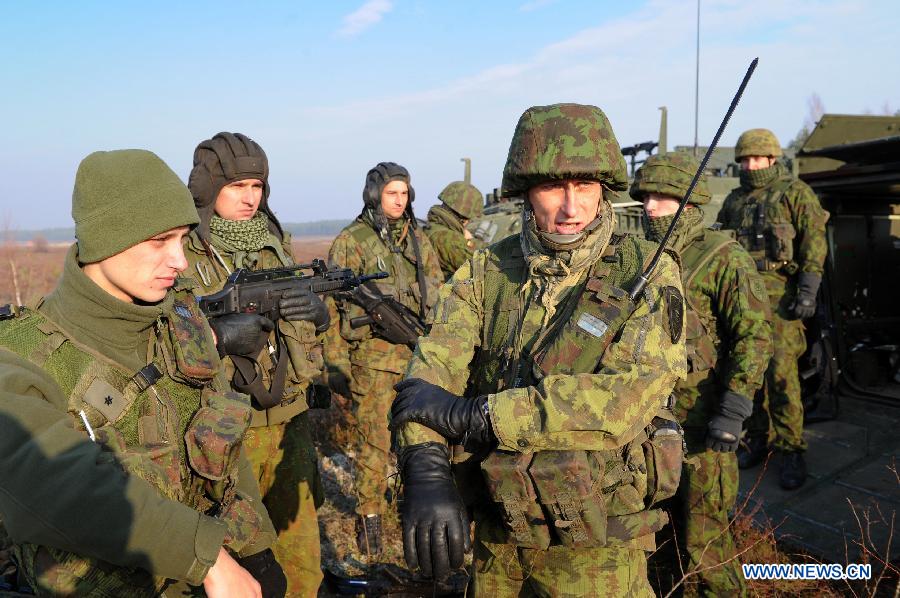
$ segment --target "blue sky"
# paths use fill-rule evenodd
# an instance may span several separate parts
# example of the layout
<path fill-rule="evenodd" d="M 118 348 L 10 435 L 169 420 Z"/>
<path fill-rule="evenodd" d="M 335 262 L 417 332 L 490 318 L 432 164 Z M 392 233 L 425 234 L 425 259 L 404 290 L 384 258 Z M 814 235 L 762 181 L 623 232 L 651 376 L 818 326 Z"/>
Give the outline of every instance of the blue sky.
<path fill-rule="evenodd" d="M 222 130 L 246 133 L 261 143 L 270 158 L 273 207 L 284 222 L 353 217 L 359 210 L 365 172 L 378 161 L 396 161 L 410 168 L 417 193 L 416 212 L 423 216 L 444 184 L 462 177 L 461 156 L 473 158 L 473 182 L 485 192 L 498 185 L 511 134 L 520 113 L 530 105 L 566 101 L 597 104 L 608 113 L 622 145 L 657 138 L 659 105 L 669 106 L 669 145 L 693 142 L 695 2 L 675 0 L 636 2 L 545 0 L 427 2 L 412 0 L 362 0 L 327 2 L 23 2 L 5 0 L 0 35 L 4 76 L 0 104 L 4 120 L 4 143 L 0 144 L 0 174 L 4 180 L 0 216 L 15 228 L 68 227 L 73 177 L 80 159 L 94 150 L 136 147 L 154 150 L 186 180 L 195 144 Z M 817 92 L 829 112 L 853 113 L 900 109 L 900 50 L 896 2 L 870 0 L 814 0 L 789 3 L 778 0 L 703 0 L 701 9 L 700 144 L 712 136 L 749 61 L 759 55 L 761 64 L 722 142 L 731 146 L 742 129 L 763 126 L 773 129 L 786 144 L 804 122 L 809 95 Z"/>

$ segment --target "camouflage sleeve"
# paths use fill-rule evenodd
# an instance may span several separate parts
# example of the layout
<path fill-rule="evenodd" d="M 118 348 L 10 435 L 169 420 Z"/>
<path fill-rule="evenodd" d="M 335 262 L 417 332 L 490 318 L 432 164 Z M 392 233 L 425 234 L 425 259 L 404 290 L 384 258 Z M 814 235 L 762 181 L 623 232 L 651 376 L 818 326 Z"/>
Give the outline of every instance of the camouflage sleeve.
<path fill-rule="evenodd" d="M 428 238 L 427 235 L 421 234 L 420 237 L 423 241 L 423 248 L 425 264 L 425 272 L 428 277 L 436 281 L 442 282 L 445 278 L 441 269 L 441 266 L 437 251 Z"/>
<path fill-rule="evenodd" d="M 472 256 L 472 250 L 468 247 L 465 237 L 452 231 L 443 230 L 435 232 L 430 238 L 435 249 L 438 254 L 440 262 L 446 277 L 450 276 L 468 259 Z"/>
<path fill-rule="evenodd" d="M 716 217 L 716 222 L 721 223 L 723 229 L 735 229 L 737 225 L 735 221 L 736 219 L 733 213 L 736 200 L 736 192 L 732 190 L 726 197 Z"/>
<path fill-rule="evenodd" d="M 0 480 L 0 517 L 10 537 L 16 542 L 26 542 L 53 547 L 102 560 L 118 566 L 140 568 L 155 575 L 200 584 L 217 557 L 225 536 L 225 528 L 221 523 L 196 511 L 188 506 L 165 498 L 147 482 L 134 475 L 123 475 L 119 466 L 102 451 L 100 445 L 90 441 L 81 424 L 66 412 L 67 402 L 55 382 L 40 369 L 5 350 L 0 350 Z"/>
<path fill-rule="evenodd" d="M 751 399 L 760 386 L 773 351 L 772 327 L 770 321 L 769 300 L 765 284 L 749 254 L 735 243 L 731 243 L 709 266 L 709 271 L 718 274 L 715 292 L 717 296 L 711 298 L 720 327 L 724 332 L 722 342 L 726 345 L 724 363 L 720 363 L 717 368 L 719 379 L 727 389 Z"/>
<path fill-rule="evenodd" d="M 797 180 L 786 193 L 786 198 L 790 209 L 797 236 L 795 242 L 797 251 L 794 259 L 800 267 L 800 271 L 814 273 L 822 275 L 827 252 L 825 229 L 829 214 L 822 207 L 818 198 L 809 186 Z"/>
<path fill-rule="evenodd" d="M 324 358 L 326 370 L 330 373 L 338 373 L 343 375 L 347 380 L 351 380 L 350 352 L 350 346 L 346 339 L 341 334 L 346 306 L 339 306 L 337 301 L 332 297 L 327 297 L 326 302 L 332 322 L 324 334 Z M 337 236 L 329 249 L 328 262 L 331 267 L 351 268 L 355 273 L 361 273 L 363 269 L 363 259 L 349 235 L 342 233 Z"/>
<path fill-rule="evenodd" d="M 490 418 L 501 449 L 512 451 L 563 450 L 604 450 L 619 447 L 630 441 L 646 426 L 665 403 L 678 380 L 687 377 L 682 314 L 673 315 L 664 296 L 664 287 L 673 287 L 682 292 L 679 268 L 669 255 L 663 255 L 638 307 L 624 325 L 618 341 L 611 344 L 603 356 L 598 374 L 548 375 L 537 386 L 507 390 L 488 396 Z M 678 326 L 674 336 L 670 326 Z"/>
<path fill-rule="evenodd" d="M 246 535 L 246 540 L 237 551 L 240 557 L 249 556 L 273 547 L 277 538 L 275 530 L 261 496 L 259 486 L 252 466 L 247 456 L 246 451 L 242 449 L 238 464 L 238 480 L 236 486 L 237 494 L 240 498 L 241 507 L 250 511 L 249 516 L 241 517 L 238 524 L 241 528 L 238 532 Z"/>
<path fill-rule="evenodd" d="M 470 376 L 469 365 L 479 344 L 483 317 L 481 297 L 484 288 L 473 277 L 472 261 L 466 261 L 451 279 L 440 288 L 430 330 L 426 336 L 420 337 L 406 371 L 406 378 L 420 378 L 440 386 L 458 395 L 463 395 Z M 416 423 L 407 423 L 398 431 L 397 440 L 400 447 L 432 441 L 446 443 L 440 434 Z M 473 259 L 484 259 L 483 254 L 476 253 Z"/>

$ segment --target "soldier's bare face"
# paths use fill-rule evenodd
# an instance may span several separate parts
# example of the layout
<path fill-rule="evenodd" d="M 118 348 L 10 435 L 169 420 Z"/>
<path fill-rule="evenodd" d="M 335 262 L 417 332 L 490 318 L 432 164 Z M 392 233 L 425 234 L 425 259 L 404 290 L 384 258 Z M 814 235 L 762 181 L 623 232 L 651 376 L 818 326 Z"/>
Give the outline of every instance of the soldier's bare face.
<path fill-rule="evenodd" d="M 775 162 L 775 158 L 768 156 L 744 156 L 740 161 L 741 169 L 751 171 L 768 168 Z"/>
<path fill-rule="evenodd" d="M 679 199 L 672 196 L 653 192 L 645 194 L 643 199 L 644 209 L 649 218 L 654 218 L 672 215 L 676 212 L 680 203 Z"/>
<path fill-rule="evenodd" d="M 406 182 L 397 180 L 389 182 L 382 190 L 381 197 L 381 205 L 383 213 L 390 219 L 395 220 L 401 218 L 408 203 L 409 197 L 408 186 Z"/>
<path fill-rule="evenodd" d="M 250 220 L 255 216 L 262 198 L 264 183 L 258 179 L 245 179 L 227 184 L 220 191 L 217 197 L 214 208 L 216 214 L 223 219 L 239 221 Z"/>
<path fill-rule="evenodd" d="M 540 231 L 556 234 L 577 234 L 596 218 L 602 196 L 602 186 L 599 182 L 588 179 L 562 179 L 549 181 L 535 186 L 529 189 L 528 196 L 534 215 L 537 227 Z"/>
<path fill-rule="evenodd" d="M 185 226 L 166 231 L 99 262 L 84 265 L 83 270 L 88 277 L 100 287 L 116 298 L 129 303 L 137 301 L 148 303 L 160 302 L 174 283 L 176 275 L 186 269 L 188 265 L 182 247 L 182 241 L 189 231 L 189 227 Z"/>

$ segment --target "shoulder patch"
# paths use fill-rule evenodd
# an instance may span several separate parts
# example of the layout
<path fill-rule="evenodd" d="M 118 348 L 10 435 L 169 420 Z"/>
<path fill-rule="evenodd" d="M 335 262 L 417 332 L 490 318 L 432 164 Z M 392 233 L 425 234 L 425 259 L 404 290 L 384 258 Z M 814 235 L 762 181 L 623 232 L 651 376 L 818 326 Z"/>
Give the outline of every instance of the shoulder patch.
<path fill-rule="evenodd" d="M 83 401 L 98 411 L 110 422 L 115 423 L 129 405 L 122 393 L 107 382 L 97 377 L 88 387 L 83 396 Z"/>
<path fill-rule="evenodd" d="M 759 276 L 754 276 L 750 278 L 750 291 L 755 298 L 761 302 L 768 302 L 768 295 L 767 290 L 763 281 Z"/>
<path fill-rule="evenodd" d="M 684 302 L 681 292 L 676 287 L 670 286 L 666 286 L 663 290 L 663 296 L 665 303 L 667 314 L 667 321 L 669 330 L 670 338 L 673 344 L 678 342 L 682 334 L 684 318 Z"/>

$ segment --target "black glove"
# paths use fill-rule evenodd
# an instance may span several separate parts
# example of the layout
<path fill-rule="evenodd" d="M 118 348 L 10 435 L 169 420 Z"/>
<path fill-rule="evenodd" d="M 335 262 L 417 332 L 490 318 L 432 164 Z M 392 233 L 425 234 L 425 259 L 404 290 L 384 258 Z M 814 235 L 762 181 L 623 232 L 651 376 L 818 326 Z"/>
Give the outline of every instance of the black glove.
<path fill-rule="evenodd" d="M 817 294 L 821 281 L 821 276 L 817 274 L 808 272 L 801 272 L 798 277 L 797 295 L 791 307 L 794 315 L 797 319 L 806 319 L 812 317 L 816 311 L 816 300 Z"/>
<path fill-rule="evenodd" d="M 487 398 L 483 396 L 471 399 L 455 395 L 438 386 L 417 378 L 409 378 L 398 383 L 393 387 L 398 393 L 392 405 L 390 426 L 392 430 L 407 422 L 416 422 L 436 431 L 455 444 L 476 447 L 483 446 L 496 440 L 487 412 Z"/>
<path fill-rule="evenodd" d="M 453 480 L 449 460 L 449 449 L 441 444 L 430 442 L 407 447 L 400 453 L 399 464 L 403 488 L 403 496 L 400 507 L 405 559 L 410 569 L 420 568 L 423 575 L 440 580 L 447 578 L 451 570 L 460 568 L 464 561 L 464 554 L 471 549 L 471 544 L 468 515 Z"/>
<path fill-rule="evenodd" d="M 231 355 L 243 356 L 254 360 L 265 345 L 270 332 L 274 329 L 274 323 L 267 318 L 257 314 L 244 313 L 230 314 L 210 319 L 209 323 L 217 338 L 217 349 L 220 356 Z"/>
<path fill-rule="evenodd" d="M 717 452 L 735 452 L 738 447 L 743 421 L 752 414 L 753 402 L 742 395 L 727 390 L 722 395 L 718 412 L 708 423 L 708 430 L 706 438 L 706 447 Z"/>
<path fill-rule="evenodd" d="M 339 368 L 335 367 L 330 367 L 327 374 L 327 384 L 332 391 L 347 399 L 351 399 L 352 395 L 350 387 L 350 380 L 347 374 Z"/>
<path fill-rule="evenodd" d="M 245 557 L 236 559 L 238 563 L 252 575 L 260 585 L 263 598 L 282 598 L 286 595 L 287 583 L 286 577 L 281 566 L 277 561 L 271 549 L 266 549 L 261 552 Z"/>
<path fill-rule="evenodd" d="M 332 402 L 332 394 L 330 389 L 327 385 L 312 383 L 307 388 L 307 404 L 310 409 L 330 409 Z"/>
<path fill-rule="evenodd" d="M 285 290 L 278 304 L 281 317 L 289 321 L 308 321 L 314 324 L 318 333 L 324 332 L 330 326 L 330 316 L 326 305 L 316 294 L 307 289 L 299 289 L 294 288 Z"/>

